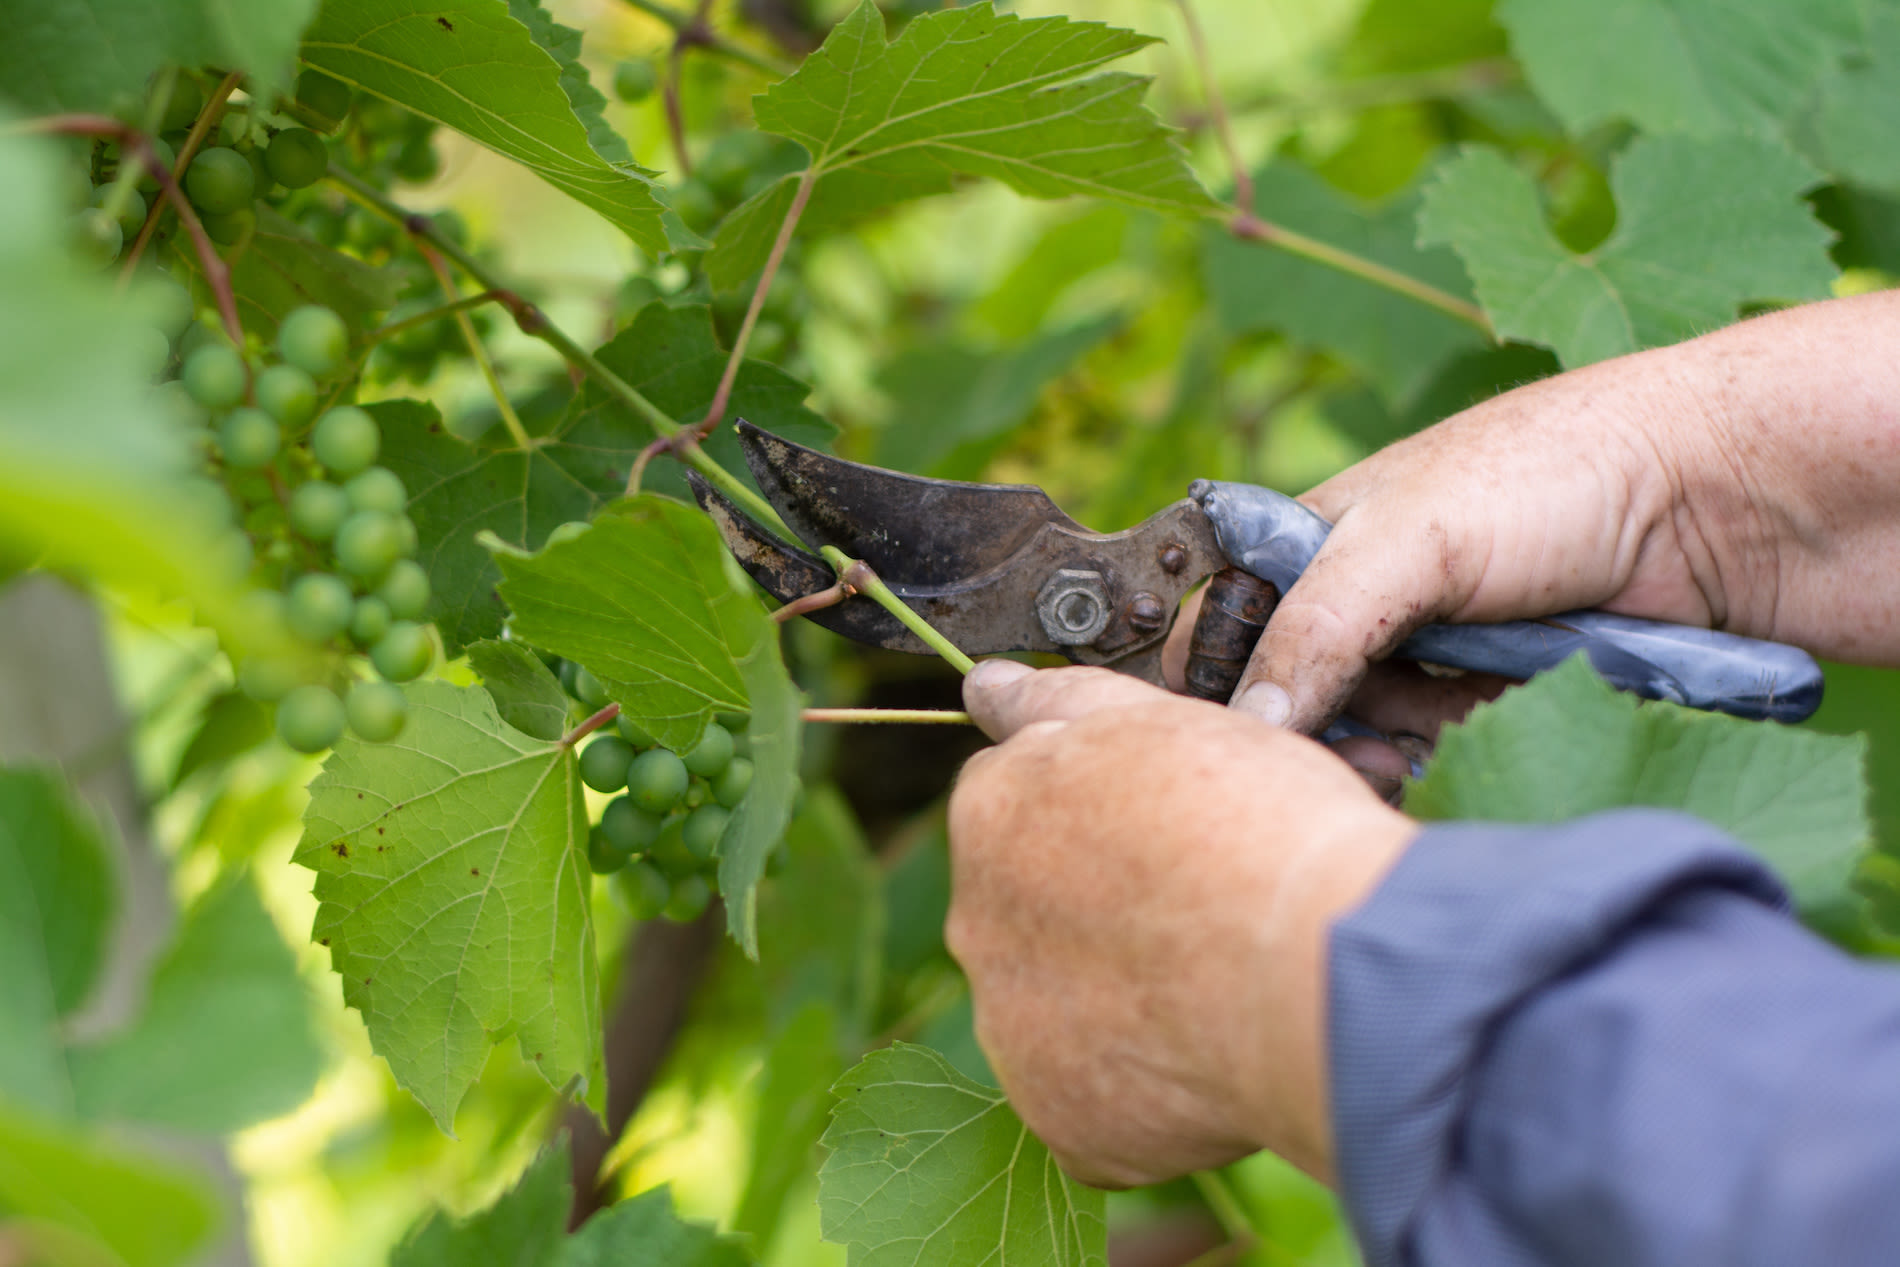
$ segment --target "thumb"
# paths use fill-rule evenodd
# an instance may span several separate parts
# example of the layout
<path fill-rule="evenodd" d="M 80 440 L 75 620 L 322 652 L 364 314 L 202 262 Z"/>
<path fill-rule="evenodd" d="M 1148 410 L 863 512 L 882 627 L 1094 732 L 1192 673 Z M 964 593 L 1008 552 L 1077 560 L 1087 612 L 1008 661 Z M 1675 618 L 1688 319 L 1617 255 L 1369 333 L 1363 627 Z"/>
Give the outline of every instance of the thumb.
<path fill-rule="evenodd" d="M 1000 743 L 1032 723 L 1071 721 L 1100 710 L 1138 707 L 1158 699 L 1173 699 L 1167 692 L 1132 677 L 1101 668 L 1075 667 L 1036 671 L 1018 662 L 998 659 L 981 662 L 963 681 L 964 704 L 974 719 L 990 738 Z"/>
<path fill-rule="evenodd" d="M 1347 516 L 1340 522 L 1307 569 L 1282 598 L 1259 641 L 1232 698 L 1232 707 L 1280 726 L 1315 735 L 1340 714 L 1375 660 L 1385 657 L 1417 628 L 1456 608 L 1462 599 L 1448 592 L 1449 578 L 1440 537 L 1413 529 L 1388 531 L 1368 515 Z"/>

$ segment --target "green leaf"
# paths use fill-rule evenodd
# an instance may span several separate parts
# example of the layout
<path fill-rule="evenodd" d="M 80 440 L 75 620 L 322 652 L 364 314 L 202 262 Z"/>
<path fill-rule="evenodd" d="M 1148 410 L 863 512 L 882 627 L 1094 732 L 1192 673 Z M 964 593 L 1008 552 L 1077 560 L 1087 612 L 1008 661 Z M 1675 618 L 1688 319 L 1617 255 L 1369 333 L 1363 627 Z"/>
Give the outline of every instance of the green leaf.
<path fill-rule="evenodd" d="M 1464 725 L 1446 728 L 1425 778 L 1408 789 L 1405 810 L 1422 819 L 1554 823 L 1617 807 L 1644 806 L 1685 810 L 1730 833 L 1757 852 L 1782 876 L 1806 918 L 1832 921 L 1852 905 L 1849 879 L 1873 832 L 1866 812 L 1865 737 L 1842 738 L 1637 700 L 1608 686 L 1579 657 L 1476 710 Z"/>
<path fill-rule="evenodd" d="M 117 901 L 110 857 L 96 827 L 71 798 L 61 778 L 45 770 L 0 768 L 0 963 L 7 966 L 0 974 L 0 1096 L 55 1114 L 71 1113 L 74 1100 L 56 1025 L 85 1001 L 98 974 Z"/>
<path fill-rule="evenodd" d="M 266 741 L 273 732 L 273 716 L 265 706 L 238 690 L 229 690 L 216 696 L 206 705 L 200 726 L 182 754 L 172 780 L 174 788 L 204 767 L 220 765 Z"/>
<path fill-rule="evenodd" d="M 558 189 L 601 214 L 644 249 L 657 255 L 668 247 L 660 203 L 648 173 L 632 164 L 624 147 L 604 140 L 597 92 L 569 95 L 585 80 L 574 59 L 578 41 L 521 0 L 329 0 L 303 40 L 302 60 L 326 73 L 443 124 L 531 170 Z"/>
<path fill-rule="evenodd" d="M 849 1245 L 851 1267 L 920 1267 L 990 1261 L 1019 1265 L 1106 1264 L 1105 1195 L 1070 1181 L 997 1091 L 967 1079 L 931 1049 L 900 1043 L 870 1055 L 834 1085 L 840 1100 L 823 1141 L 831 1153 L 819 1174 L 821 1226 L 825 1239 Z"/>
<path fill-rule="evenodd" d="M 765 1054 L 759 1089 L 750 1168 L 732 1222 L 733 1230 L 750 1236 L 762 1255 L 768 1254 L 791 1189 L 810 1172 L 811 1157 L 826 1125 L 832 1085 L 845 1070 L 838 1048 L 837 1017 L 829 1006 L 814 1000 L 797 1013 L 773 1041 Z"/>
<path fill-rule="evenodd" d="M 712 1225 L 682 1221 L 674 1211 L 670 1192 L 662 1186 L 626 1199 L 595 1215 L 561 1247 L 556 1267 L 746 1267 L 755 1260 L 737 1239 L 720 1235 Z"/>
<path fill-rule="evenodd" d="M 566 411 L 522 409 L 523 422 L 538 441 L 529 454 L 514 448 L 497 427 L 487 443 L 471 445 L 447 433 L 432 406 L 404 400 L 371 407 L 384 431 L 383 463 L 402 477 L 413 496 L 410 511 L 421 541 L 419 557 L 431 573 L 432 611 L 452 654 L 466 644 L 501 633 L 503 608 L 493 589 L 501 574 L 476 537 L 484 531 L 519 549 L 536 549 L 560 523 L 590 519 L 600 506 L 622 494 L 631 465 L 654 435 L 647 424 L 589 383 Z M 711 404 L 726 357 L 715 340 L 709 308 L 651 305 L 597 354 L 601 361 L 674 418 L 697 420 Z M 804 444 L 824 444 L 836 430 L 802 406 L 810 389 L 771 366 L 747 360 L 738 375 L 731 401 L 733 413 Z M 722 428 L 703 445 L 716 460 L 751 482 L 731 428 Z M 672 462 L 656 462 L 647 474 L 647 489 L 686 496 L 684 479 Z"/>
<path fill-rule="evenodd" d="M 1454 246 L 1472 274 L 1480 301 L 1502 337 L 1550 345 L 1571 367 L 1678 340 L 1733 320 L 1743 302 L 1823 298 L 1837 273 L 1827 253 L 1828 235 L 1799 196 L 1819 179 L 1803 160 L 1773 143 L 1736 136 L 1709 141 L 1643 136 L 1618 157 L 1610 174 L 1617 205 L 1617 229 L 1601 247 L 1583 256 L 1568 251 L 1549 230 L 1532 180 L 1495 150 L 1468 148 L 1442 166 L 1427 189 L 1420 219 L 1420 241 Z"/>
<path fill-rule="evenodd" d="M 1818 159 L 1832 173 L 1867 188 L 1890 193 L 1900 192 L 1900 143 L 1889 124 L 1900 110 L 1900 7 L 1889 0 L 1874 0 L 1868 12 L 1866 38 L 1856 57 L 1843 61 L 1822 85 L 1816 109 L 1801 130 Z"/>
<path fill-rule="evenodd" d="M 247 73 L 253 95 L 268 101 L 288 84 L 300 32 L 317 7 L 317 0 L 273 0 L 269 3 L 235 3 L 219 0 L 0 0 L 0 26 L 8 35 L 0 44 L 0 82 L 5 100 L 33 114 L 63 111 L 136 111 L 141 109 L 147 79 L 166 63 L 192 68 L 208 65 Z"/>
<path fill-rule="evenodd" d="M 524 1057 L 558 1090 L 575 1083 L 596 1112 L 604 1102 L 600 1012 L 586 847 L 588 825 L 572 750 L 522 734 L 503 722 L 486 692 L 427 680 L 408 687 L 409 719 L 403 734 L 389 744 L 341 740 L 313 784 L 296 861 L 317 872 L 314 940 L 328 946 L 348 1004 L 362 1012 L 373 1047 L 446 1131 L 494 1044 L 514 1036 Z"/>
<path fill-rule="evenodd" d="M 1857 0 L 1503 0 L 1497 12 L 1534 88 L 1574 133 L 1619 118 L 1654 133 L 1678 132 L 1706 136 L 1734 133 L 1775 134 L 1803 105 L 1840 50 L 1858 36 Z"/>
<path fill-rule="evenodd" d="M 1043 390 L 1118 330 L 1123 320 L 1117 315 L 1038 335 L 1015 347 L 991 350 L 948 339 L 910 345 L 879 375 L 879 386 L 892 400 L 893 423 L 881 433 L 877 455 L 878 464 L 922 474 L 976 476 L 991 444 L 1017 426 L 1032 412 Z"/>
<path fill-rule="evenodd" d="M 1282 251 L 1240 241 L 1228 232 L 1203 234 L 1202 271 L 1219 322 L 1233 335 L 1273 330 L 1326 351 L 1366 374 L 1390 403 L 1410 401 L 1448 358 L 1484 345 L 1484 335 L 1464 322 L 1391 291 Z M 1256 206 L 1264 219 L 1372 260 L 1462 298 L 1471 294 L 1458 258 L 1450 250 L 1422 248 L 1416 244 L 1419 194 L 1413 189 L 1372 208 L 1344 196 L 1299 164 L 1283 160 L 1271 164 L 1256 177 Z"/>
<path fill-rule="evenodd" d="M 136 1121 L 185 1130 L 222 1134 L 289 1111 L 308 1097 L 321 1071 L 322 1055 L 294 958 L 265 911 L 252 882 L 238 878 L 200 898 L 181 920 L 177 935 L 155 966 L 141 1014 L 129 1029 L 71 1052 L 71 1075 L 78 1112 L 94 1119 Z"/>
<path fill-rule="evenodd" d="M 720 885 L 732 934 L 749 955 L 757 955 L 755 889 L 771 850 L 782 837 L 794 796 L 802 701 L 779 657 L 776 630 L 751 584 L 726 552 L 714 524 L 696 509 L 649 493 L 608 508 L 581 536 L 553 544 L 532 557 L 499 556 L 503 596 L 513 614 L 511 628 L 522 640 L 587 666 L 629 718 L 663 745 L 681 753 L 693 747 L 716 712 L 746 713 L 755 772 L 750 791 L 733 813 L 720 845 Z"/>
<path fill-rule="evenodd" d="M 569 710 L 568 698 L 554 675 L 536 654 L 519 643 L 489 640 L 470 645 L 467 650 L 468 660 L 495 704 L 500 717 L 511 726 L 535 738 L 554 742 L 566 733 Z"/>
<path fill-rule="evenodd" d="M 27 1263 L 110 1263 L 128 1267 L 168 1267 L 185 1262 L 205 1247 L 217 1222 L 215 1201 L 205 1182 L 176 1165 L 71 1127 L 61 1127 L 33 1118 L 17 1107 L 0 1101 L 0 1223 L 7 1229 L 9 1249 L 20 1251 Z"/>
<path fill-rule="evenodd" d="M 282 317 L 296 307 L 315 303 L 333 309 L 355 329 L 368 331 L 396 301 L 399 280 L 395 269 L 370 265 L 318 242 L 301 227 L 265 205 L 256 207 L 257 229 L 245 249 L 229 254 L 232 286 L 246 331 L 271 340 Z M 173 272 L 188 279 L 199 308 L 210 309 L 216 300 L 187 241 L 175 243 Z"/>
<path fill-rule="evenodd" d="M 1058 17 L 1029 19 L 997 14 L 989 2 L 919 15 L 888 45 L 881 11 L 865 0 L 794 73 L 754 101 L 758 127 L 796 141 L 808 151 L 815 183 L 804 223 L 814 229 L 851 223 L 892 204 L 949 191 L 960 177 L 992 177 L 1031 197 L 1097 196 L 1156 210 L 1199 213 L 1218 206 L 1192 175 L 1170 133 L 1141 103 L 1147 80 L 1133 75 L 1088 73 L 1156 41 L 1134 32 Z M 761 267 L 800 177 L 787 176 L 743 205 L 722 225 L 707 266 L 716 286 L 736 287 Z"/>
<path fill-rule="evenodd" d="M 841 1042 L 868 1044 L 880 987 L 880 948 L 884 935 L 883 875 L 851 807 L 834 785 L 815 786 L 785 833 L 783 866 L 759 893 L 759 935 L 771 951 L 750 978 L 765 994 L 761 1009 L 772 1029 L 783 1026 L 812 1002 L 826 1004 L 841 1029 Z"/>

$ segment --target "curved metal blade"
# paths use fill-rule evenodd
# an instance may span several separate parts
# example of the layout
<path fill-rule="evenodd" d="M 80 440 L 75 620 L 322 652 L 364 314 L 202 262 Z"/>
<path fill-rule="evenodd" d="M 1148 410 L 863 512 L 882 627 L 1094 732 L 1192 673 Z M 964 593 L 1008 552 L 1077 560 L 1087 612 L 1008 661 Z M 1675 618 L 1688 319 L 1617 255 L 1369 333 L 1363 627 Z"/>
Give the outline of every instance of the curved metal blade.
<path fill-rule="evenodd" d="M 1088 530 L 1061 511 L 1039 487 L 1021 485 L 995 485 L 930 479 L 838 459 L 773 435 L 743 420 L 736 425 L 741 449 L 766 498 L 809 546 L 834 546 L 867 563 L 890 584 L 947 585 L 959 583 L 1008 560 L 1049 524 L 1086 534 Z"/>

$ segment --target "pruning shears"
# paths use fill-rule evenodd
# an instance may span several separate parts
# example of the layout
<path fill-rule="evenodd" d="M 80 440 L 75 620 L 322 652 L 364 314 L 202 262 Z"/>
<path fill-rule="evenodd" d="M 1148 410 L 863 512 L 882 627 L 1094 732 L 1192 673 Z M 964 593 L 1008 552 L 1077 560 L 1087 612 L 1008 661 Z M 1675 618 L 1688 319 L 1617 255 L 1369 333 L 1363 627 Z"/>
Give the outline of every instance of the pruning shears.
<path fill-rule="evenodd" d="M 1262 487 L 1198 480 L 1185 498 L 1122 533 L 1094 533 L 1064 514 L 1040 487 L 936 480 L 846 461 L 785 440 L 741 421 L 739 446 L 766 499 L 812 552 L 831 546 L 871 567 L 898 596 L 951 641 L 972 655 L 1017 651 L 1060 653 L 1079 664 L 1101 665 L 1161 683 L 1161 651 L 1183 598 L 1204 580 L 1209 588 L 1193 633 L 1187 675 L 1191 695 L 1226 701 L 1278 601 L 1319 551 L 1332 526 L 1296 500 Z M 1395 654 L 1425 664 L 1526 679 L 1581 652 L 1610 684 L 1639 696 L 1747 718 L 1793 723 L 1810 717 L 1820 704 L 1824 682 L 1817 662 L 1798 648 L 1721 632 L 1589 610 L 1486 625 L 1430 625 L 1414 633 Z M 834 570 L 816 554 L 781 540 L 691 472 L 693 491 L 746 571 L 772 596 L 787 603 L 833 585 Z M 858 596 L 807 613 L 810 620 L 857 641 L 900 651 L 929 653 L 921 640 L 874 600 Z"/>

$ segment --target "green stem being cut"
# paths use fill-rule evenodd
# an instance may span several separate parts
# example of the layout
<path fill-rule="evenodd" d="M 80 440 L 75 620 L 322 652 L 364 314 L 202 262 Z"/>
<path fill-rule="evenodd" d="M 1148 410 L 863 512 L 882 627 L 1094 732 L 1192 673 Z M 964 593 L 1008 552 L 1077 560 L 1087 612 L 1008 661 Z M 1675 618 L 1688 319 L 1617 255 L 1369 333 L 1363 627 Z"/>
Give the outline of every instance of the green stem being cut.
<path fill-rule="evenodd" d="M 895 595 L 867 564 L 850 558 L 834 546 L 824 546 L 820 554 L 834 569 L 843 584 L 870 597 L 894 616 L 940 656 L 966 675 L 975 667 L 975 662 Z"/>
<path fill-rule="evenodd" d="M 866 708 L 806 708 L 801 717 L 806 723 L 868 724 L 975 725 L 970 714 L 963 711 Z"/>

